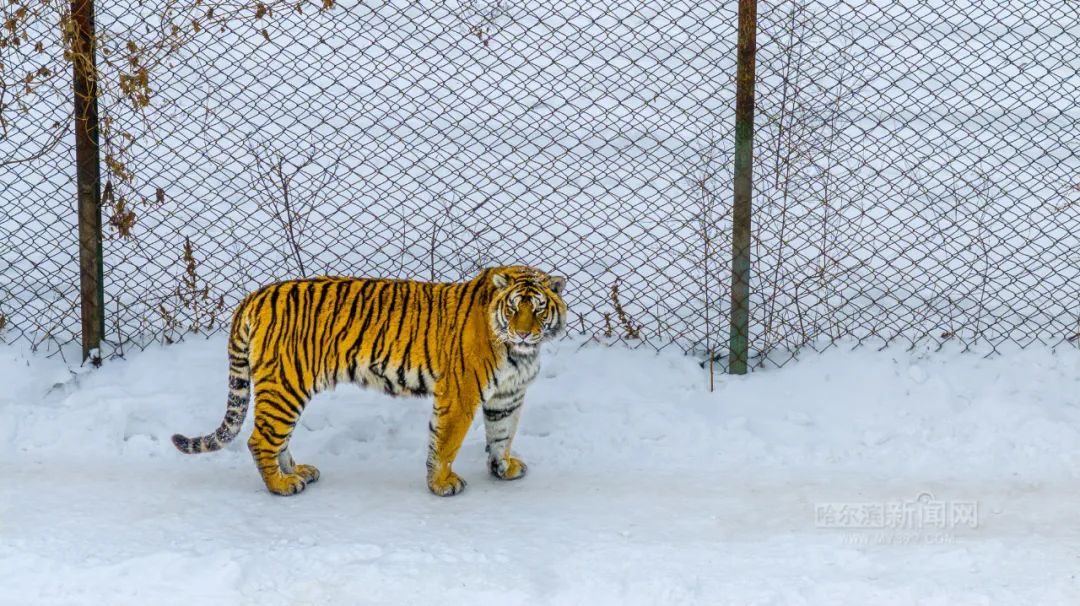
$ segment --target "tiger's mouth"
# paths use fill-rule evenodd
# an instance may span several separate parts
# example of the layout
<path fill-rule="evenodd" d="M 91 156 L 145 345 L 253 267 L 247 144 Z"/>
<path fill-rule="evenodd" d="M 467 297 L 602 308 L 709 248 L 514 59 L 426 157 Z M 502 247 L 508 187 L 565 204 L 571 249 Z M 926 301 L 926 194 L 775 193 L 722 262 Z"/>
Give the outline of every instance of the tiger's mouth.
<path fill-rule="evenodd" d="M 507 343 L 509 350 L 512 354 L 519 356 L 525 356 L 535 354 L 539 347 L 539 343 L 523 342 L 510 342 L 512 343 Z"/>
<path fill-rule="evenodd" d="M 538 350 L 540 344 L 543 339 L 543 335 L 535 335 L 531 334 L 527 336 L 511 335 L 509 330 L 500 330 L 498 335 L 500 340 L 507 346 L 509 350 L 516 355 L 530 355 L 534 353 Z"/>

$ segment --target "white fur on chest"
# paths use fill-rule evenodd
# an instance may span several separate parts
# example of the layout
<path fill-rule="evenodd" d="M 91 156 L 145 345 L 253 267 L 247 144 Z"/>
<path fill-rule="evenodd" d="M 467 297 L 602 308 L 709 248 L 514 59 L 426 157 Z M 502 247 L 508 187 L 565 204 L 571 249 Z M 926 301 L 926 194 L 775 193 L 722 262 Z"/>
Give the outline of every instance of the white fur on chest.
<path fill-rule="evenodd" d="M 512 358 L 508 356 L 496 370 L 493 379 L 486 390 L 488 396 L 519 393 L 524 390 L 536 377 L 540 368 L 539 354 L 522 358 Z"/>

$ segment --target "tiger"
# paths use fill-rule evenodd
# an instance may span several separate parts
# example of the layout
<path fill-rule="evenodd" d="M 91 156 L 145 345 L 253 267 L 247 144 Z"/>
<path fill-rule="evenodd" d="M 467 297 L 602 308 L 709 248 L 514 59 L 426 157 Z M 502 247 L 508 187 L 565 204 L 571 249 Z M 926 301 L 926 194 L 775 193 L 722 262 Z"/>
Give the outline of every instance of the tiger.
<path fill-rule="evenodd" d="M 289 280 L 267 285 L 247 295 L 233 312 L 228 341 L 229 388 L 225 418 L 213 433 L 199 437 L 172 436 L 173 445 L 185 454 L 218 451 L 238 435 L 253 394 L 255 425 L 247 445 L 268 491 L 277 495 L 296 495 L 321 478 L 317 467 L 296 463 L 289 449 L 290 436 L 305 406 L 314 395 L 344 382 L 379 388 L 394 396 L 435 396 L 429 427 L 426 483 L 434 495 L 451 496 L 461 493 L 467 484 L 451 467 L 478 408 L 483 410 L 489 473 L 504 481 L 524 477 L 528 466 L 510 453 L 522 411 L 525 389 L 539 374 L 539 345 L 564 332 L 567 307 L 562 295 L 567 279 L 521 265 L 485 268 L 468 281 L 444 283 L 390 279 L 331 276 Z"/>

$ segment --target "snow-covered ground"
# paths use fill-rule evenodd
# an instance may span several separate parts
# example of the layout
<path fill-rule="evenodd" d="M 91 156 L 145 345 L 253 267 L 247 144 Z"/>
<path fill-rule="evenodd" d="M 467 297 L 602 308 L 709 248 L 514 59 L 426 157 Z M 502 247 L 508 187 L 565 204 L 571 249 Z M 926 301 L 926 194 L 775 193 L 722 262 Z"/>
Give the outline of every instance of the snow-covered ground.
<path fill-rule="evenodd" d="M 470 483 L 464 494 L 450 499 L 429 495 L 423 481 L 428 400 L 393 400 L 375 392 L 346 387 L 318 397 L 306 412 L 293 444 L 298 460 L 321 466 L 322 480 L 297 497 L 281 498 L 266 493 L 240 438 L 222 453 L 184 457 L 168 443 L 172 432 L 208 432 L 221 420 L 226 392 L 224 340 L 220 336 L 136 353 L 94 371 L 73 373 L 62 361 L 0 347 L 0 570 L 1 604 L 533 604 L 541 603 L 864 604 L 1080 604 L 1080 531 L 1075 518 L 1080 495 L 1080 350 L 1028 349 L 986 359 L 968 353 L 833 348 L 784 367 L 737 378 L 719 375 L 715 393 L 708 393 L 706 372 L 690 357 L 564 342 L 548 347 L 541 377 L 531 390 L 516 450 L 530 465 L 530 475 L 520 482 L 502 483 L 488 477 L 483 466 L 482 430 L 471 432 L 455 467 Z"/>

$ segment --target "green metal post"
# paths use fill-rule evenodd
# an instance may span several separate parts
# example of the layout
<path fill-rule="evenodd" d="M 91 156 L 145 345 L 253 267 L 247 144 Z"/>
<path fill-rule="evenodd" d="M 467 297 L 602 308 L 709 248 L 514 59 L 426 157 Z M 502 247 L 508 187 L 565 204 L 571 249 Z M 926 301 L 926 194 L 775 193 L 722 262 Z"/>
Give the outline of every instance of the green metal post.
<path fill-rule="evenodd" d="M 757 0 L 738 0 L 738 39 L 736 85 L 732 254 L 731 317 L 729 337 L 729 374 L 746 374 L 749 354 L 749 310 L 751 257 L 752 177 L 752 152 L 753 136 Z"/>

